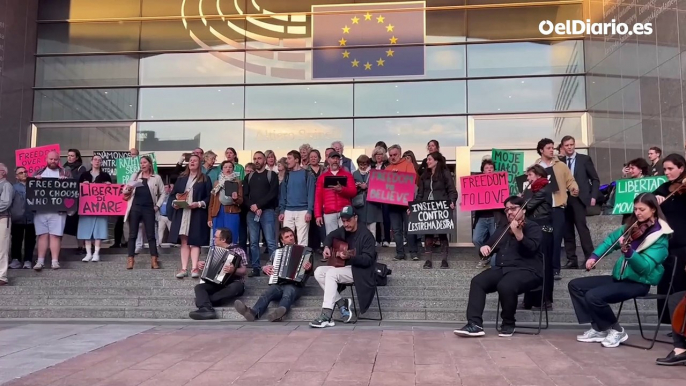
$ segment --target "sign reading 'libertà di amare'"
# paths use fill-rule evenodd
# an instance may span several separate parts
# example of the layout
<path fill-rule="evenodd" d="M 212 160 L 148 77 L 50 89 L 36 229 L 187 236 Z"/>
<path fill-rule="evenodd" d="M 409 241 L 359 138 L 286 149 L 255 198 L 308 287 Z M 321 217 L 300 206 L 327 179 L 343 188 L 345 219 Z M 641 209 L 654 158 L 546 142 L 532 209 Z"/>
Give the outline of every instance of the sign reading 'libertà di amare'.
<path fill-rule="evenodd" d="M 47 212 L 51 213 L 75 211 L 77 209 L 79 193 L 79 185 L 77 181 L 73 179 L 58 179 L 50 178 L 34 179 L 32 178 L 27 181 L 27 188 L 26 197 L 28 210 L 36 212 Z"/>
<path fill-rule="evenodd" d="M 450 207 L 450 201 L 446 200 L 433 200 L 429 201 L 421 201 L 409 202 L 410 214 L 408 220 L 408 234 L 449 234 L 455 229 L 454 212 Z"/>

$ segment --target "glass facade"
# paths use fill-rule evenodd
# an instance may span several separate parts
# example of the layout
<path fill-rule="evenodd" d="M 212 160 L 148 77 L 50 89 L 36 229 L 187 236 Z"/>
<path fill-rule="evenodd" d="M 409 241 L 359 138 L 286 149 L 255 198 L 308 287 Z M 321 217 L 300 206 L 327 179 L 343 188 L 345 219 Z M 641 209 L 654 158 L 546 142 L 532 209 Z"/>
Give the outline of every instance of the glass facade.
<path fill-rule="evenodd" d="M 342 140 L 351 156 L 370 153 L 375 142 L 397 143 L 423 157 L 427 140 L 438 139 L 448 160 L 455 160 L 460 147 L 471 147 L 474 160 L 492 147 L 526 151 L 529 155 L 541 137 L 557 139 L 566 134 L 575 135 L 581 147 L 588 147 L 584 40 L 577 37 L 543 36 L 537 31 L 540 20 L 583 19 L 583 3 L 558 5 L 553 1 L 522 8 L 508 0 L 489 0 L 487 9 L 482 2 L 437 0 L 401 3 L 386 1 L 373 2 L 250 0 L 40 0 L 38 15 L 33 144 L 52 143 L 61 129 L 84 154 L 103 149 L 136 146 L 143 151 L 155 151 L 162 163 L 175 163 L 179 153 L 198 146 L 222 153 L 228 145 L 245 153 L 273 148 L 279 157 L 304 142 L 322 150 L 334 140 Z M 356 70 L 353 56 L 373 51 L 382 53 L 378 60 L 358 63 L 359 75 L 321 78 L 313 71 L 321 58 L 352 63 L 348 71 Z M 331 12 L 343 24 L 313 28 L 323 2 L 341 11 Z M 318 46 L 319 34 L 335 37 L 335 46 Z M 358 26 L 379 32 L 361 39 L 353 34 Z M 405 52 L 423 52 L 423 58 L 403 56 Z M 403 75 L 412 66 L 422 74 Z M 401 41 L 412 31 L 412 44 Z M 471 170 L 478 170 L 478 162 L 471 162 Z"/>

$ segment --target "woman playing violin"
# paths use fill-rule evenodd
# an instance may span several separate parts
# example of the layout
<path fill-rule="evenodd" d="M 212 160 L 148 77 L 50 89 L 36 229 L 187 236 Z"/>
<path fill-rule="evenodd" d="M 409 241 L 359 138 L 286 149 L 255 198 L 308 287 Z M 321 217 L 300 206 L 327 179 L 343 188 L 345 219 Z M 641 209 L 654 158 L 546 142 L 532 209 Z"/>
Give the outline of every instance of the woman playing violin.
<path fill-rule="evenodd" d="M 671 154 L 663 159 L 664 171 L 668 181 L 663 184 L 654 192 L 666 219 L 674 231 L 674 235 L 669 241 L 669 255 L 675 257 L 677 266 L 672 289 L 672 293 L 686 290 L 686 195 L 684 189 L 683 181 L 686 176 L 686 160 L 680 154 Z M 671 275 L 667 273 L 657 286 L 657 294 L 668 294 Z M 664 264 L 665 272 L 672 273 L 675 259 L 669 257 Z M 658 300 L 657 304 L 658 310 L 658 315 L 660 315 L 665 305 L 665 300 Z M 665 312 L 661 322 L 665 324 L 670 324 L 670 312 Z"/>
<path fill-rule="evenodd" d="M 665 219 L 655 196 L 649 192 L 636 197 L 634 201 L 634 212 L 628 223 L 622 226 L 607 237 L 586 262 L 586 269 L 592 269 L 599 257 L 621 248 L 621 254 L 614 266 L 611 276 L 607 275 L 578 278 L 570 281 L 568 287 L 579 324 L 591 323 L 591 329 L 576 337 L 579 342 L 600 343 L 605 347 L 612 348 L 627 340 L 629 336 L 620 325 L 610 305 L 648 294 L 651 285 L 657 285 L 664 273 L 663 263 L 668 255 L 668 239 L 673 232 Z"/>

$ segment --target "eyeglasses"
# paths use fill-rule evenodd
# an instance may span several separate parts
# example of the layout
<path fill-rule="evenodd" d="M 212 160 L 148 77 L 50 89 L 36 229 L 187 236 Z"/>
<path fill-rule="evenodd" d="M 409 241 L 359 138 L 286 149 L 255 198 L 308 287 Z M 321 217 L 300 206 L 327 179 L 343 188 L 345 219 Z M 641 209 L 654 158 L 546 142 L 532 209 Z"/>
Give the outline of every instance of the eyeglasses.
<path fill-rule="evenodd" d="M 510 212 L 515 212 L 521 208 L 518 206 L 513 206 L 511 207 L 507 207 L 503 210 L 507 213 Z"/>
<path fill-rule="evenodd" d="M 15 173 L 18 175 L 23 175 L 27 173 L 24 171 L 19 172 Z"/>

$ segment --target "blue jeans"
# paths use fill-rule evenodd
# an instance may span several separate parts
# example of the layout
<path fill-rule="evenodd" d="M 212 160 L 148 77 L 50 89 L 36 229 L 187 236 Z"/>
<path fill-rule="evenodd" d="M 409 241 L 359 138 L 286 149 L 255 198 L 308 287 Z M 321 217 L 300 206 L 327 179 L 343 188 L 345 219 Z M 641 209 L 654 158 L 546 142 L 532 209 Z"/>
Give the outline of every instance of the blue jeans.
<path fill-rule="evenodd" d="M 255 213 L 251 212 L 247 213 L 247 222 L 250 239 L 250 257 L 253 269 L 260 269 L 260 250 L 259 246 L 260 236 L 260 229 L 266 239 L 269 256 L 276 250 L 276 241 L 275 237 L 276 233 L 276 220 L 275 211 L 272 209 L 265 209 L 262 212 L 259 222 L 255 222 Z"/>
<path fill-rule="evenodd" d="M 279 301 L 279 306 L 286 308 L 287 312 L 290 311 L 291 306 L 295 303 L 300 296 L 303 288 L 290 284 L 281 284 L 279 285 L 271 285 L 259 298 L 252 308 L 258 319 L 265 314 L 271 301 Z"/>
<path fill-rule="evenodd" d="M 394 240 L 396 244 L 396 255 L 400 257 L 405 257 L 404 244 L 404 230 L 407 229 L 408 223 L 407 207 L 394 206 L 389 206 L 389 214 L 391 225 L 394 235 Z M 418 254 L 417 235 L 407 235 L 407 239 L 409 250 L 411 254 Z"/>
<path fill-rule="evenodd" d="M 472 240 L 477 249 L 481 248 L 488 240 L 491 237 L 495 234 L 496 229 L 495 218 L 493 217 L 487 217 L 483 218 L 479 218 L 475 225 L 473 232 L 473 238 Z M 495 254 L 493 254 L 490 259 L 491 268 L 495 268 Z"/>

